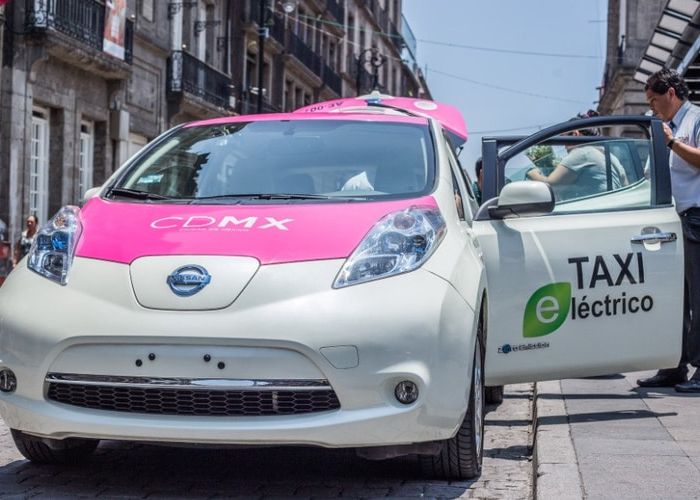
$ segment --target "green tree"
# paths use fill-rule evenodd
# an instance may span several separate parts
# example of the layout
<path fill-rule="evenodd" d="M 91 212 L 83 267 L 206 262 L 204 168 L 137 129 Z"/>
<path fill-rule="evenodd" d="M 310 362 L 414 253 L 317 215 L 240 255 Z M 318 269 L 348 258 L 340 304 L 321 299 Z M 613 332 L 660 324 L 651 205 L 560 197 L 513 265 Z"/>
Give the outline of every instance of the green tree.
<path fill-rule="evenodd" d="M 548 175 L 558 163 L 558 159 L 554 154 L 553 148 L 548 145 L 537 145 L 528 149 L 526 153 L 527 157 L 537 166 L 544 175 Z"/>

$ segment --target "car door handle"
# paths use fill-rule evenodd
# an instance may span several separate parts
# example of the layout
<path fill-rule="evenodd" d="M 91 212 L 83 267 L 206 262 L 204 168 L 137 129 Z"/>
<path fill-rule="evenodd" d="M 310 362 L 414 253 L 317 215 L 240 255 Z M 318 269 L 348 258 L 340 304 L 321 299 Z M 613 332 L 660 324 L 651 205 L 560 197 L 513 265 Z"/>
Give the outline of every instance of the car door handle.
<path fill-rule="evenodd" d="M 637 235 L 632 237 L 631 240 L 632 243 L 654 243 L 659 242 L 663 243 L 676 241 L 677 238 L 676 233 L 670 232 L 655 232 L 653 233 L 649 233 Z"/>

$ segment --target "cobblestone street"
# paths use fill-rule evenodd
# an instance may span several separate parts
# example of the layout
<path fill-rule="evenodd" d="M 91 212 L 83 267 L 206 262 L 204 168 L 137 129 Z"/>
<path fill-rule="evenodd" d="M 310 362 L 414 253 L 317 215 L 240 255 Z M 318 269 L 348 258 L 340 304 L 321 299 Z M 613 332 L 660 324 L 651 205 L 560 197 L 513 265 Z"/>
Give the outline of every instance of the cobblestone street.
<path fill-rule="evenodd" d="M 439 498 L 492 498 L 525 499 L 532 497 L 532 466 L 531 462 L 532 384 L 507 386 L 504 403 L 487 414 L 485 452 L 483 473 L 477 481 L 453 482 L 420 479 L 415 460 L 407 458 L 374 463 L 357 458 L 353 451 L 294 447 L 238 450 L 195 449 L 103 442 L 94 456 L 83 466 L 76 468 L 30 465 L 17 451 L 5 425 L 0 432 L 0 498 L 70 498 L 83 497 L 118 498 L 224 498 L 228 497 L 269 498 L 299 497 L 314 498 L 343 497 L 347 498 L 410 497 Z"/>

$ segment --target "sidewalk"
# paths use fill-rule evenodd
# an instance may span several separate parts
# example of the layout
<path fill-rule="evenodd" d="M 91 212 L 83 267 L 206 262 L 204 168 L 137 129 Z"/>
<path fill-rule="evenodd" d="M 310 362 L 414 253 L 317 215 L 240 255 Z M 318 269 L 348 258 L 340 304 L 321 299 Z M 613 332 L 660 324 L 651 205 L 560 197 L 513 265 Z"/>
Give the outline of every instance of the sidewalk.
<path fill-rule="evenodd" d="M 537 428 L 534 459 L 537 469 L 536 498 L 541 499 L 624 499 L 677 499 L 700 498 L 700 395 L 679 394 L 672 389 L 638 389 L 635 380 L 651 375 L 655 372 L 639 372 L 599 378 L 577 379 L 537 383 Z"/>

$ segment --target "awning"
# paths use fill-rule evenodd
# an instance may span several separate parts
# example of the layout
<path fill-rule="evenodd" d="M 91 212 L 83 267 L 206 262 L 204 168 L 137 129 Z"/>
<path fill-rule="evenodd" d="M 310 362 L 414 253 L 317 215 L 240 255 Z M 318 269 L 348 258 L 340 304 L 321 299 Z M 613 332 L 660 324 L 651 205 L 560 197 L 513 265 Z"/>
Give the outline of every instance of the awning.
<path fill-rule="evenodd" d="M 648 45 L 635 73 L 634 79 L 644 84 L 650 75 L 664 68 L 671 68 L 684 75 L 692 67 L 697 66 L 697 73 L 700 74 L 700 62 L 697 57 L 700 44 L 698 17 L 700 17 L 700 0 L 669 0 L 661 15 Z M 686 78 L 692 92 L 698 93 L 700 98 L 700 78 L 695 82 L 691 82 Z M 695 83 L 692 87 L 691 83 Z"/>

